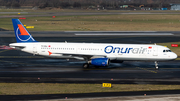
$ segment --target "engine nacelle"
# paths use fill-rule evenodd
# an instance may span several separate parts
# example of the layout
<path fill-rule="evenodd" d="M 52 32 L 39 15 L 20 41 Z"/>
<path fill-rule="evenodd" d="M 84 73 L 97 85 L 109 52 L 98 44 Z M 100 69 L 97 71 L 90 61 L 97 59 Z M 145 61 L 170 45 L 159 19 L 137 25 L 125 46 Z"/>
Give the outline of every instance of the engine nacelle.
<path fill-rule="evenodd" d="M 91 60 L 91 64 L 97 66 L 108 66 L 109 64 L 109 59 L 107 58 L 95 58 Z"/>

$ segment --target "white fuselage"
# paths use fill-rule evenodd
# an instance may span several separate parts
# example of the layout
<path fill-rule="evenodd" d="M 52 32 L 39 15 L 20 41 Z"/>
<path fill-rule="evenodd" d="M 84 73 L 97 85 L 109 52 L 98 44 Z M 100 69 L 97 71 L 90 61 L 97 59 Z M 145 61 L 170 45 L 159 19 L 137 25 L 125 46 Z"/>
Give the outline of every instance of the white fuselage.
<path fill-rule="evenodd" d="M 19 47 L 25 47 L 20 49 L 22 51 L 27 52 L 32 54 L 36 54 L 49 57 L 54 57 L 58 58 L 67 57 L 78 58 L 83 58 L 83 56 L 91 56 L 98 57 L 96 56 L 102 57 L 106 57 L 110 59 L 111 60 L 135 60 L 142 60 L 146 61 L 150 60 L 154 61 L 173 60 L 177 58 L 177 56 L 175 53 L 171 52 L 169 48 L 162 46 L 158 45 L 142 44 L 107 44 L 87 43 L 69 43 L 63 42 L 65 43 L 49 42 L 34 42 L 30 43 L 14 43 L 10 44 L 10 47 L 14 48 Z"/>

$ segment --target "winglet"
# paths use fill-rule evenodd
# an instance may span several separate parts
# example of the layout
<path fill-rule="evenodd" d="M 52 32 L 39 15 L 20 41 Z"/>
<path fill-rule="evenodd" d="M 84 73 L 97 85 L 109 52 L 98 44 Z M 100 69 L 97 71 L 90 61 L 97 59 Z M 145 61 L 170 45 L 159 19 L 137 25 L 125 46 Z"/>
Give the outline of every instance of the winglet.
<path fill-rule="evenodd" d="M 19 19 L 12 19 L 12 21 L 13 25 L 16 38 L 16 40 L 18 43 L 21 42 L 38 42 L 35 40 L 34 39 L 24 26 L 20 21 Z"/>

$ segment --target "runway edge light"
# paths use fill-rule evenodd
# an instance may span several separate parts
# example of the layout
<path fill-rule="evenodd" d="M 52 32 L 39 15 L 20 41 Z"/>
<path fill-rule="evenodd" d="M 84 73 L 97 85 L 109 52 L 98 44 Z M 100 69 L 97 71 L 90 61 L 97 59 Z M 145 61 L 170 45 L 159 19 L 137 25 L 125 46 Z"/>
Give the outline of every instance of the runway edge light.
<path fill-rule="evenodd" d="M 112 84 L 110 83 L 102 83 L 102 87 L 111 88 L 112 86 Z"/>

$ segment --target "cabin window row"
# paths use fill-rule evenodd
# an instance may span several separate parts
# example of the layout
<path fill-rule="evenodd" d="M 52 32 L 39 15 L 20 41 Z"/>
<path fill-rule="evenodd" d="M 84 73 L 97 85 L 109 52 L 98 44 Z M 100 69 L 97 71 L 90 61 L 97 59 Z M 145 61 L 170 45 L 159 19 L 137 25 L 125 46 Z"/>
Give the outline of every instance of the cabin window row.
<path fill-rule="evenodd" d="M 74 48 L 40 48 L 43 49 L 49 49 L 62 50 L 74 50 Z"/>
<path fill-rule="evenodd" d="M 81 48 L 81 50 L 95 50 L 95 51 L 99 51 L 100 49 L 93 49 L 93 48 Z M 101 50 L 103 50 L 101 49 Z"/>

